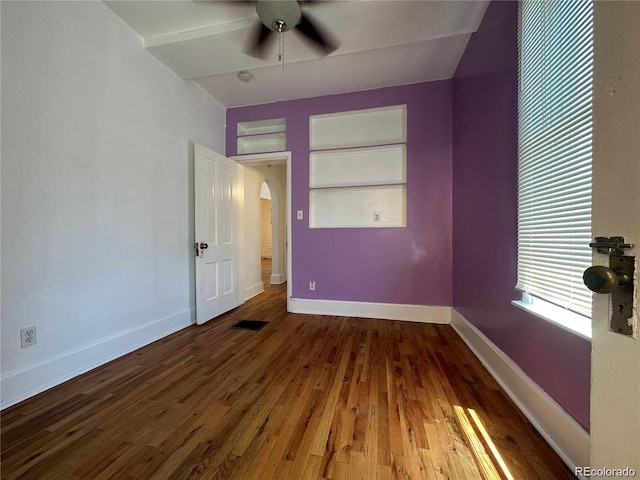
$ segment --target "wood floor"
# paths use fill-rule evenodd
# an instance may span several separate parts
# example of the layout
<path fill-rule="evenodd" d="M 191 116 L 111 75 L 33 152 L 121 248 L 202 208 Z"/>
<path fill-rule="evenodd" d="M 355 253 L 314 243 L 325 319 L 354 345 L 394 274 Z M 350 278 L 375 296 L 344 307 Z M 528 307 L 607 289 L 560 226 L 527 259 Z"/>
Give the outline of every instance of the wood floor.
<path fill-rule="evenodd" d="M 2 479 L 266 479 L 289 480 L 314 479 L 366 480 L 387 479 L 567 479 L 574 478 L 554 452 L 532 428 L 449 326 L 353 318 L 286 314 L 286 285 L 273 287 L 236 310 L 202 326 L 192 326 L 2 412 Z M 270 323 L 258 333 L 228 328 L 240 319 L 262 319 Z"/>

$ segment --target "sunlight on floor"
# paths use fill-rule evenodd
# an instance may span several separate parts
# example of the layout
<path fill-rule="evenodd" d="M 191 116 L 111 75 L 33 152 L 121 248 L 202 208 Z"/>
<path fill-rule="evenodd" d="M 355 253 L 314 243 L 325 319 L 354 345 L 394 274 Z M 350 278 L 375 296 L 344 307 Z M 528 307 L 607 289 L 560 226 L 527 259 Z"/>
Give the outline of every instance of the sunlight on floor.
<path fill-rule="evenodd" d="M 471 449 L 479 469 L 482 475 L 485 480 L 514 480 L 514 479 L 492 440 L 474 409 L 470 408 L 465 409 L 455 404 L 454 409 L 457 419 L 462 430 L 469 443 Z M 485 446 L 488 448 L 490 453 L 487 453 Z M 476 428 L 479 433 L 480 437 L 477 435 Z M 472 421 L 468 420 L 470 415 Z"/>

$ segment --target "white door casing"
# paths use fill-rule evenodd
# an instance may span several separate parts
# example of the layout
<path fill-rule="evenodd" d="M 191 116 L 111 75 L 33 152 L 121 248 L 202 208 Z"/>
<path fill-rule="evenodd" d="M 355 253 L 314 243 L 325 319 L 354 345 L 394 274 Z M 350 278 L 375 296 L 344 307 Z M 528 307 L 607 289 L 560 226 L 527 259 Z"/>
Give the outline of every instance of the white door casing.
<path fill-rule="evenodd" d="M 202 324 L 238 306 L 240 302 L 238 294 L 238 211 L 241 206 L 242 196 L 240 190 L 241 166 L 235 162 L 198 144 L 194 144 L 195 239 L 196 307 L 196 324 Z"/>
<path fill-rule="evenodd" d="M 594 2 L 594 79 L 593 230 L 593 236 L 624 236 L 626 241 L 637 245 L 629 254 L 639 257 L 640 251 L 640 2 L 622 2 Z M 592 366 L 591 381 L 591 468 L 632 468 L 640 476 L 640 340 L 638 336 L 638 265 L 636 259 L 634 311 L 635 337 L 628 337 L 608 331 L 610 295 L 594 294 L 593 306 Z M 608 265 L 607 256 L 594 253 L 593 264 Z"/>

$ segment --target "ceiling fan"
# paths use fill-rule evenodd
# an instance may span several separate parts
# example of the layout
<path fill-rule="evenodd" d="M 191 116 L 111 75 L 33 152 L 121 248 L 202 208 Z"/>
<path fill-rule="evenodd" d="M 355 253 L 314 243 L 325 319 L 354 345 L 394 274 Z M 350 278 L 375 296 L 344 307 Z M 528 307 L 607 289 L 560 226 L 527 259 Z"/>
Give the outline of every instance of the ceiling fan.
<path fill-rule="evenodd" d="M 293 30 L 297 32 L 314 48 L 324 55 L 328 55 L 338 48 L 339 42 L 318 22 L 312 19 L 309 14 L 303 12 L 299 0 L 255 0 L 256 10 L 259 21 L 253 29 L 244 48 L 244 52 L 256 58 L 265 58 L 268 44 L 275 34 L 279 34 L 282 51 L 283 45 L 282 33 Z M 302 3 L 311 3 L 311 0 L 307 0 Z"/>

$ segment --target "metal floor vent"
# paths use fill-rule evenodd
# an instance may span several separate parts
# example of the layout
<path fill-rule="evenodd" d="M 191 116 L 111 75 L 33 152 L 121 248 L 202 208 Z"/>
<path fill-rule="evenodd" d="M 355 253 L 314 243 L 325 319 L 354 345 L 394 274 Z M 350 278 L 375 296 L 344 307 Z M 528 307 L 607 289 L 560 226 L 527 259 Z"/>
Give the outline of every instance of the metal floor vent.
<path fill-rule="evenodd" d="M 263 328 L 268 322 L 264 321 L 254 320 L 243 320 L 231 326 L 230 328 L 235 329 L 241 329 L 246 330 L 257 331 Z"/>

